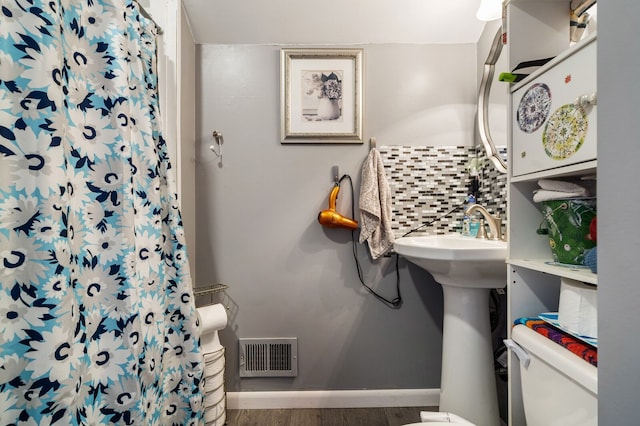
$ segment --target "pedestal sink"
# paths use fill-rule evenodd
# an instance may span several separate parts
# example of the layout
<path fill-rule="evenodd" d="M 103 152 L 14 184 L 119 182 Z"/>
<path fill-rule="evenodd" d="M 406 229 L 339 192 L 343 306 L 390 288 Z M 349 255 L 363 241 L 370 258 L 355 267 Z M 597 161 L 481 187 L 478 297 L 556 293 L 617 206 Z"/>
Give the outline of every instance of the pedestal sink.
<path fill-rule="evenodd" d="M 431 273 L 436 282 L 442 284 L 444 301 L 442 369 L 441 379 L 440 411 L 454 413 L 479 426 L 500 426 L 489 315 L 489 296 L 491 288 L 505 288 L 507 269 L 506 264 L 507 244 L 503 241 L 484 240 L 453 234 L 398 238 L 394 244 L 394 250 L 400 255 Z"/>

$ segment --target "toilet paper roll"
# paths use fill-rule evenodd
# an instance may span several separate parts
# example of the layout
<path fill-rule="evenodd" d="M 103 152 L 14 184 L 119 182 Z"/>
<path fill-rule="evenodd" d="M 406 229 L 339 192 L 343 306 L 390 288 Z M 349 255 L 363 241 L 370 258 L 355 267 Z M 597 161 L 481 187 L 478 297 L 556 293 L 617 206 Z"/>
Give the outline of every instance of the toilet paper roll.
<path fill-rule="evenodd" d="M 582 336 L 597 338 L 597 287 L 579 281 L 562 278 L 561 283 L 558 316 L 558 321 L 561 326 L 572 332 Z"/>
<path fill-rule="evenodd" d="M 218 405 L 205 409 L 205 421 L 207 426 L 222 426 L 225 424 L 226 416 L 224 397 Z"/>
<path fill-rule="evenodd" d="M 215 391 L 220 388 L 224 385 L 224 375 L 223 377 L 224 372 L 222 370 L 221 374 L 210 376 L 206 376 L 204 379 L 204 386 L 203 391 L 204 389 L 205 395 Z"/>
<path fill-rule="evenodd" d="M 217 351 L 222 347 L 219 341 L 218 330 L 224 329 L 227 324 L 227 315 L 225 307 L 221 304 L 215 304 L 196 309 L 200 320 L 200 336 L 202 351 L 205 354 Z"/>
<path fill-rule="evenodd" d="M 201 330 L 201 335 L 226 328 L 227 322 L 227 313 L 225 307 L 221 304 L 214 304 L 203 307 L 197 308 L 198 314 L 200 316 Z"/>

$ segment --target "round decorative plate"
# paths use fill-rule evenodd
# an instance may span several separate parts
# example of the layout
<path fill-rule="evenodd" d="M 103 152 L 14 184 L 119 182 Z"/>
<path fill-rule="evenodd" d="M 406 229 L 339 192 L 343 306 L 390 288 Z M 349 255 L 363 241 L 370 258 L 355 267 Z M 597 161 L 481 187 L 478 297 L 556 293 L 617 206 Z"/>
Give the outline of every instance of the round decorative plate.
<path fill-rule="evenodd" d="M 565 104 L 556 110 L 551 116 L 545 127 L 542 139 L 545 152 L 549 157 L 555 160 L 563 160 L 570 157 L 578 151 L 582 145 L 588 129 L 588 121 L 585 113 L 583 109 L 572 104 Z"/>
<path fill-rule="evenodd" d="M 521 99 L 517 111 L 517 121 L 521 130 L 527 133 L 532 133 L 541 127 L 549 115 L 551 104 L 551 92 L 549 87 L 543 83 L 536 83 L 527 90 Z"/>

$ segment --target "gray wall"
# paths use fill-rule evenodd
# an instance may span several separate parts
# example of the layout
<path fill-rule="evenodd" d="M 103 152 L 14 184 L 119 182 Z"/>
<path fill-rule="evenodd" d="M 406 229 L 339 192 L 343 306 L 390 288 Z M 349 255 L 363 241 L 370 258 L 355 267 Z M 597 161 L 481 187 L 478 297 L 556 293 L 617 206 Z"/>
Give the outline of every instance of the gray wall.
<path fill-rule="evenodd" d="M 640 45 L 637 40 L 640 3 L 621 0 L 611 0 L 599 4 L 598 11 L 598 140 L 598 250 L 599 366 L 599 425 L 616 426 L 638 423 L 640 368 L 637 363 L 640 350 L 637 315 L 640 302 L 640 264 L 637 259 L 640 252 L 640 229 L 637 218 L 639 199 L 637 163 L 640 156 L 640 103 L 640 86 L 637 82 L 637 71 L 640 67 Z"/>
<path fill-rule="evenodd" d="M 231 391 L 250 390 L 436 388 L 440 387 L 442 292 L 427 273 L 400 259 L 400 283 L 404 304 L 397 311 L 382 304 L 361 287 L 356 273 L 349 231 L 323 228 L 316 222 L 317 213 L 326 207 L 331 185 L 331 167 L 337 165 L 354 179 L 357 199 L 361 165 L 369 149 L 368 138 L 375 136 L 379 145 L 473 145 L 476 93 L 476 45 L 365 45 L 365 83 L 364 144 L 288 145 L 280 144 L 279 46 L 259 45 L 207 45 L 198 47 L 197 105 L 196 188 L 197 203 L 196 286 L 219 282 L 229 285 L 225 302 L 231 307 L 229 325 L 220 335 L 227 352 L 226 390 Z M 300 372 L 296 379 L 239 379 L 237 372 L 237 337 L 287 337 L 298 336 Z M 371 262 L 365 245 L 358 248 L 366 282 L 391 299 L 395 296 L 395 258 Z M 222 131 L 225 137 L 222 166 L 208 149 L 213 129 Z M 351 212 L 350 187 L 343 184 L 338 201 L 338 212 Z"/>

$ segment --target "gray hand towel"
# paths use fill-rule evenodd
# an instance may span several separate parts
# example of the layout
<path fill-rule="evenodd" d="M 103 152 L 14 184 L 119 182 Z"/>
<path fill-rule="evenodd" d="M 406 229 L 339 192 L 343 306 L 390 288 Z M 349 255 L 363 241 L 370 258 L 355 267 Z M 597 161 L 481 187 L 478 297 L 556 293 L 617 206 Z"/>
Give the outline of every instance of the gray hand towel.
<path fill-rule="evenodd" d="M 360 218 L 360 243 L 367 241 L 372 258 L 377 259 L 393 248 L 394 237 L 391 225 L 391 192 L 387 181 L 381 156 L 374 147 L 368 155 L 363 164 L 361 174 L 361 183 L 359 200 Z"/>

